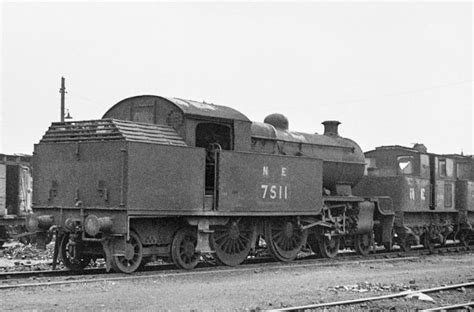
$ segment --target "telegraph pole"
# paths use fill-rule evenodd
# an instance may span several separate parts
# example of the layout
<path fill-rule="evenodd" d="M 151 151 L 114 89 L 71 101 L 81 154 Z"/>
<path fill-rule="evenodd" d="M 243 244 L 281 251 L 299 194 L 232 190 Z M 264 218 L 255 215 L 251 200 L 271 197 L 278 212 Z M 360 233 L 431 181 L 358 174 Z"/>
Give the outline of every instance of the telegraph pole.
<path fill-rule="evenodd" d="M 66 91 L 65 86 L 65 78 L 63 77 L 61 77 L 61 87 L 59 91 L 61 95 L 61 104 L 60 121 L 63 122 L 64 122 L 65 112 L 65 95 Z"/>

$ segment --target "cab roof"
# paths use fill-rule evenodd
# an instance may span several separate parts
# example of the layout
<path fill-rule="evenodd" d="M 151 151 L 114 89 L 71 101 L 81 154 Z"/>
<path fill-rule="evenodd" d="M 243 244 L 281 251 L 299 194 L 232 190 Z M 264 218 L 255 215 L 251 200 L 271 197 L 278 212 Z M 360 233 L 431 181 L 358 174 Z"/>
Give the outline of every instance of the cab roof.
<path fill-rule="evenodd" d="M 243 121 L 250 122 L 250 121 L 245 115 L 238 111 L 232 108 L 225 106 L 204 102 L 200 102 L 196 101 L 170 97 L 166 97 L 154 95 L 141 95 L 127 98 L 120 101 L 112 107 L 103 115 L 105 119 L 109 112 L 116 107 L 135 99 L 144 98 L 157 98 L 165 100 L 171 103 L 176 106 L 182 111 L 185 116 L 204 117 L 218 118 L 223 119 Z"/>

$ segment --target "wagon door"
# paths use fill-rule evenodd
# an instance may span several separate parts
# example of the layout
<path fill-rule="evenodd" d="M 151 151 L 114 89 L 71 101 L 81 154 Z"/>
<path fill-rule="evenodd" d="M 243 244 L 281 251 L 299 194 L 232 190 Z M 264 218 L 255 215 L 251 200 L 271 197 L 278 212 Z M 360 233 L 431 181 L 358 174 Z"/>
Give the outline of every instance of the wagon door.
<path fill-rule="evenodd" d="M 24 215 L 31 212 L 32 192 L 32 180 L 30 170 L 27 166 L 19 165 L 19 190 L 18 194 L 19 200 L 19 214 Z"/>

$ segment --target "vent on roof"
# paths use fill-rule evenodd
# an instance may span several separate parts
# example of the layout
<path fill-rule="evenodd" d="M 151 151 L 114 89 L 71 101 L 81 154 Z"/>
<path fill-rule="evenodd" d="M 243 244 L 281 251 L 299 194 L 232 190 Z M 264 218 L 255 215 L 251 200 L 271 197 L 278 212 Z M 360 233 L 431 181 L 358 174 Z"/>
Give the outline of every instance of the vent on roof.
<path fill-rule="evenodd" d="M 269 124 L 279 129 L 288 130 L 289 126 L 289 122 L 286 116 L 283 115 L 278 113 L 273 113 L 275 114 L 271 114 L 266 117 L 265 116 L 264 123 L 265 123 Z"/>
<path fill-rule="evenodd" d="M 423 153 L 427 153 L 427 149 L 425 145 L 420 143 L 414 143 L 413 149 L 417 150 L 419 152 Z"/>

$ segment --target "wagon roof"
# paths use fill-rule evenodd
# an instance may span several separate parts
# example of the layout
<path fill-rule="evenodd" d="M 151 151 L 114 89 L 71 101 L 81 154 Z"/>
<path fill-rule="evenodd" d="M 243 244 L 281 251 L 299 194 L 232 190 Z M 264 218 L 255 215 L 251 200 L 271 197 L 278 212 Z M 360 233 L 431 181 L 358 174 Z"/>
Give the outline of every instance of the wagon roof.
<path fill-rule="evenodd" d="M 386 146 L 381 146 L 377 147 L 373 150 L 366 151 L 365 154 L 370 153 L 377 151 L 383 150 L 387 150 L 404 151 L 416 154 L 420 154 L 433 155 L 442 157 L 457 158 L 465 159 L 470 160 L 468 159 L 473 158 L 473 155 L 451 154 L 441 154 L 429 152 L 426 152 L 420 151 L 415 148 L 398 145 L 390 145 Z"/>
<path fill-rule="evenodd" d="M 112 119 L 103 119 L 99 120 L 66 122 L 56 122 L 52 123 L 48 130 L 39 143 L 75 142 L 90 141 L 127 141 L 151 143 L 173 145 L 186 146 L 186 144 L 173 128 L 169 126 L 134 122 Z"/>
<path fill-rule="evenodd" d="M 7 165 L 14 164 L 28 164 L 31 160 L 31 155 L 19 153 L 11 154 L 6 154 L 0 153 L 0 164 L 9 164 Z"/>
<path fill-rule="evenodd" d="M 375 148 L 375 150 L 404 150 L 415 153 L 422 153 L 426 154 L 428 152 L 421 152 L 415 148 L 398 145 L 389 145 L 385 146 L 380 146 Z"/>

